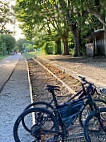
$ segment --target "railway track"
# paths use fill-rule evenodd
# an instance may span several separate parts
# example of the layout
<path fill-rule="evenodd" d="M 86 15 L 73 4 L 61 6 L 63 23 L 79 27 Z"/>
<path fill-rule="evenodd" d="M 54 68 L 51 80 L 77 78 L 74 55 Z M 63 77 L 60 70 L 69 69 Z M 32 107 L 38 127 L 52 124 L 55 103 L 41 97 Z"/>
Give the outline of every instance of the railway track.
<path fill-rule="evenodd" d="M 56 92 L 57 96 L 60 96 L 63 95 L 68 97 L 57 97 L 59 103 L 63 103 L 68 100 L 69 97 L 73 95 L 81 89 L 81 85 L 80 81 L 67 74 L 63 71 L 62 71 L 57 68 L 53 66 L 48 63 L 47 63 L 40 59 L 39 60 L 32 58 L 28 61 L 28 63 L 29 69 L 31 82 L 32 86 L 32 94 L 33 102 L 38 101 L 42 101 L 49 102 L 52 97 L 50 93 L 46 90 L 45 91 L 45 87 L 47 84 L 52 85 L 56 85 L 60 86 L 60 91 L 58 91 Z M 75 124 L 72 127 L 69 133 L 69 134 L 68 138 L 64 141 L 69 142 L 85 142 L 84 137 L 83 131 L 82 127 L 80 127 L 78 119 Z"/>
<path fill-rule="evenodd" d="M 56 92 L 57 96 L 60 95 L 58 96 L 64 95 L 68 97 L 59 97 L 57 98 L 59 103 L 63 103 L 71 96 L 75 93 L 75 89 L 74 91 L 70 86 L 72 85 L 74 89 L 77 88 L 77 90 L 81 88 L 80 83 L 79 81 L 75 79 L 54 67 L 50 65 L 40 61 L 34 59 L 30 59 L 29 61 L 28 59 L 28 63 L 30 76 L 32 88 L 32 93 L 33 101 L 43 101 L 47 102 L 51 100 L 49 99 L 53 99 L 52 98 L 51 94 L 46 90 L 45 91 L 45 87 L 47 84 L 52 85 L 56 85 L 60 86 L 60 91 Z M 73 125 L 71 130 L 70 133 L 69 137 L 64 141 L 69 142 L 84 142 L 83 130 L 80 126 L 77 119 L 75 125 Z M 70 83 L 67 82 L 69 81 Z M 74 85 L 75 83 L 75 87 Z M 77 83 L 77 87 L 76 85 Z"/>

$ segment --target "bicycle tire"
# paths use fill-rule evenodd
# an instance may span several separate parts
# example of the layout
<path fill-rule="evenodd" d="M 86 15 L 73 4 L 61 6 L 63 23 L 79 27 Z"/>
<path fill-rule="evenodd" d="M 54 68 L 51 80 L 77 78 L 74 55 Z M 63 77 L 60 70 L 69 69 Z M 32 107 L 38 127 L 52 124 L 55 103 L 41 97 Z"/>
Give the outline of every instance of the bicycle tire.
<path fill-rule="evenodd" d="M 31 140 L 27 140 L 26 136 L 29 136 L 28 139 L 29 139 L 30 135 L 32 139 L 34 142 L 36 138 L 36 142 L 40 140 L 41 134 L 44 135 L 45 136 L 47 131 L 48 132 L 49 132 L 49 137 L 50 135 L 50 129 L 52 128 L 51 124 L 49 127 L 49 125 L 47 126 L 43 126 L 47 123 L 48 123 L 52 122 L 53 124 L 53 130 L 57 132 L 58 132 L 58 123 L 55 117 L 52 113 L 52 112 L 49 111 L 43 108 L 32 108 L 25 110 L 17 119 L 14 125 L 13 132 L 15 142 L 24 142 L 31 141 Z M 32 113 L 37 113 L 35 112 L 42 113 L 43 117 L 44 115 L 43 119 L 40 118 L 38 114 L 38 119 L 40 119 L 42 120 L 37 120 L 37 122 L 35 121 L 36 123 L 31 126 L 31 130 L 30 132 L 26 131 L 21 125 L 20 127 L 21 123 L 21 122 L 23 118 L 30 114 L 32 115 Z M 56 141 L 58 137 L 59 136 L 54 133 L 53 139 L 52 141 L 50 140 L 52 142 Z M 26 135 L 21 136 L 22 132 L 24 135 L 23 131 L 24 129 L 26 133 L 27 132 L 27 134 L 25 133 Z M 49 129 L 48 131 L 46 130 L 45 130 L 46 132 L 43 134 L 44 128 Z M 21 130 L 21 132 L 18 131 Z"/>
<path fill-rule="evenodd" d="M 31 107 L 35 108 L 36 107 L 48 109 L 50 111 L 57 117 L 57 114 L 54 108 L 51 104 L 41 101 L 37 102 L 34 102 L 30 104 L 26 107 L 24 111 L 31 108 Z M 26 124 L 25 123 L 24 119 L 23 118 L 22 123 L 24 128 L 29 132 L 30 132 L 30 128 L 29 130 Z M 40 105 L 40 106 L 39 107 L 39 105 Z"/>
<path fill-rule="evenodd" d="M 80 113 L 79 114 L 79 122 L 82 128 L 83 126 L 84 128 L 84 122 L 89 114 L 91 113 L 91 111 L 85 114 L 85 112 L 83 115 L 83 112 L 88 105 L 88 109 L 90 106 L 89 107 L 89 103 L 86 103 L 84 107 Z M 105 106 L 106 105 L 106 101 L 98 98 L 99 99 L 93 99 L 94 102 L 97 103 L 95 102 L 100 102 L 104 104 L 101 104 Z M 83 119 L 84 114 L 85 116 Z M 98 104 L 100 105 L 100 103 Z M 102 105 L 101 107 L 103 107 Z M 100 107 L 101 106 L 99 106 L 99 107 Z M 88 110 L 88 111 L 89 111 L 90 110 Z M 86 114 L 87 114 L 87 115 L 86 116 Z"/>
<path fill-rule="evenodd" d="M 46 102 L 40 101 L 36 102 L 34 102 L 28 105 L 25 109 L 25 110 L 31 108 L 31 107 L 35 107 L 37 105 L 42 105 L 42 104 L 46 106 L 52 108 L 50 109 L 54 109 L 54 107 L 50 104 Z"/>
<path fill-rule="evenodd" d="M 87 118 L 84 125 L 84 135 L 86 142 L 106 142 L 106 121 L 105 123 L 106 119 L 106 116 L 105 117 L 105 118 L 101 118 L 100 120 L 97 116 L 98 112 L 94 111 L 87 117 Z M 100 108 L 100 115 L 106 115 L 106 110 L 106 108 Z M 94 125 L 93 121 L 92 123 L 93 119 L 97 120 L 99 126 L 97 128 L 97 124 L 95 120 L 94 122 L 96 123 L 95 128 Z M 90 136 L 91 133 L 91 138 Z"/>

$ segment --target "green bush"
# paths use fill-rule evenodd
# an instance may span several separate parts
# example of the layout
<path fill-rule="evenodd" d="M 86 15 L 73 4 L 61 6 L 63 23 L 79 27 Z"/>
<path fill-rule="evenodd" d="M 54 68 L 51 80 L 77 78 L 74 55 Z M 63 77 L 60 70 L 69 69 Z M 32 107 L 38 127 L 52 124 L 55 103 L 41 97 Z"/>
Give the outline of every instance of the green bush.
<path fill-rule="evenodd" d="M 48 42 L 50 43 L 46 43 L 45 50 L 46 54 L 53 54 L 54 52 L 54 46 L 53 42 Z"/>
<path fill-rule="evenodd" d="M 70 53 L 73 57 L 74 55 L 74 48 L 70 48 L 69 54 Z"/>

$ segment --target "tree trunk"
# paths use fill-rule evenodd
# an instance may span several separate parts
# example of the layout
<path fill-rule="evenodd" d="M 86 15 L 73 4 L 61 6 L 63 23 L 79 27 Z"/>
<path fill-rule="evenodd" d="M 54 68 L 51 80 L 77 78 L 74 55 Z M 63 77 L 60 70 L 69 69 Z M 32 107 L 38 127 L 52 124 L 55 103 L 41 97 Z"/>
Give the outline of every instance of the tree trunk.
<path fill-rule="evenodd" d="M 5 52 L 3 48 L 3 57 L 5 54 Z"/>
<path fill-rule="evenodd" d="M 61 54 L 61 39 L 59 37 L 59 39 L 55 41 L 55 54 Z"/>
<path fill-rule="evenodd" d="M 8 54 L 9 56 L 10 52 L 8 49 Z"/>
<path fill-rule="evenodd" d="M 68 42 L 68 38 L 66 37 L 63 38 L 64 47 L 64 51 L 63 55 L 69 55 L 69 51 Z"/>
<path fill-rule="evenodd" d="M 80 46 L 81 48 L 80 42 L 81 44 L 80 39 L 80 31 L 76 29 L 75 28 L 72 32 L 74 37 L 74 44 L 75 48 L 74 52 L 74 56 L 80 56 Z"/>

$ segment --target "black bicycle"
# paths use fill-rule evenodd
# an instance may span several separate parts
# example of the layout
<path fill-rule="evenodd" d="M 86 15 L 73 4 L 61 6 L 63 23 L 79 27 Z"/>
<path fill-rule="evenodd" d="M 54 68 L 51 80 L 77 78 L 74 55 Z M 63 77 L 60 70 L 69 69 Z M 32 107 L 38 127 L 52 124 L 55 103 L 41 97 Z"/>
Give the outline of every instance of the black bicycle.
<path fill-rule="evenodd" d="M 95 103 L 92 99 L 93 94 L 94 94 L 96 89 L 93 86 L 93 84 L 89 83 L 83 78 L 81 79 L 85 82 L 83 85 L 83 89 L 73 97 L 72 97 L 65 103 L 61 105 L 58 104 L 55 93 L 54 92 L 55 90 L 59 90 L 59 88 L 58 86 L 54 86 L 48 85 L 47 88 L 48 91 L 52 93 L 53 99 L 51 102 L 53 101 L 54 102 L 54 106 L 50 104 L 52 103 L 39 102 L 35 103 L 28 106 L 24 112 L 19 116 L 14 125 L 14 138 L 16 142 L 26 142 L 26 137 L 28 134 L 28 139 L 29 137 L 30 141 L 50 141 L 50 142 L 60 140 L 64 141 L 64 138 L 68 136 L 68 132 L 71 127 L 78 117 L 78 116 L 84 114 L 82 113 L 85 107 L 85 106 L 89 105 L 90 109 L 90 113 L 98 108 Z M 31 108 L 29 107 L 33 106 L 37 104 L 44 104 L 45 108 L 37 107 Z M 20 124 L 21 121 L 25 129 L 23 130 L 27 130 L 27 134 L 25 136 L 24 132 L 20 126 L 21 122 Z M 28 119 L 27 119 L 30 114 L 30 116 L 29 121 L 32 122 L 31 127 L 29 124 L 31 123 L 27 123 Z M 75 97 L 79 95 L 80 93 L 80 95 L 77 100 L 73 100 Z M 82 117 L 79 117 L 82 123 L 83 126 L 83 124 Z M 87 88 L 84 87 L 85 84 L 88 84 Z M 33 118 L 33 122 L 32 120 L 31 118 Z M 31 139 L 31 137 L 33 137 L 32 140 Z M 88 117 L 88 112 L 87 115 Z M 19 131 L 20 129 L 20 133 Z"/>
<path fill-rule="evenodd" d="M 93 84 L 89 82 L 83 77 L 79 76 L 81 78 L 82 84 L 82 90 L 81 90 L 76 94 L 73 96 L 71 95 L 73 94 L 65 96 L 55 96 L 58 97 L 68 97 L 70 96 L 70 99 L 66 102 L 69 102 L 73 100 L 75 100 L 76 96 L 78 100 L 79 99 L 80 99 L 84 97 L 84 96 L 87 96 L 87 92 L 86 85 L 87 85 L 91 86 L 89 87 L 92 88 L 93 92 L 92 90 L 92 96 L 94 97 L 93 100 L 96 104 L 98 106 L 101 108 L 101 107 L 105 107 L 106 103 L 106 101 L 102 99 L 101 98 L 102 94 L 98 92 L 96 86 Z M 87 99 L 84 103 L 84 108 L 80 111 L 79 116 L 79 122 L 82 127 L 83 127 L 84 123 L 84 122 L 89 114 L 91 113 L 92 110 L 93 112 L 92 108 L 91 108 L 88 100 Z M 54 111 L 55 113 L 55 107 L 53 105 L 54 99 L 52 99 L 49 103 L 40 101 L 39 102 L 35 102 L 28 105 L 25 109 L 25 110 L 30 108 L 33 107 L 38 107 L 42 108 L 41 107 L 49 110 L 50 111 Z M 22 123 L 23 125 L 26 130 L 29 131 L 29 130 L 25 123 L 24 119 L 23 118 Z M 59 91 L 59 86 L 58 89 L 55 89 Z M 89 89 L 89 93 L 90 91 L 92 89 Z M 86 100 L 87 97 L 85 97 Z"/>

